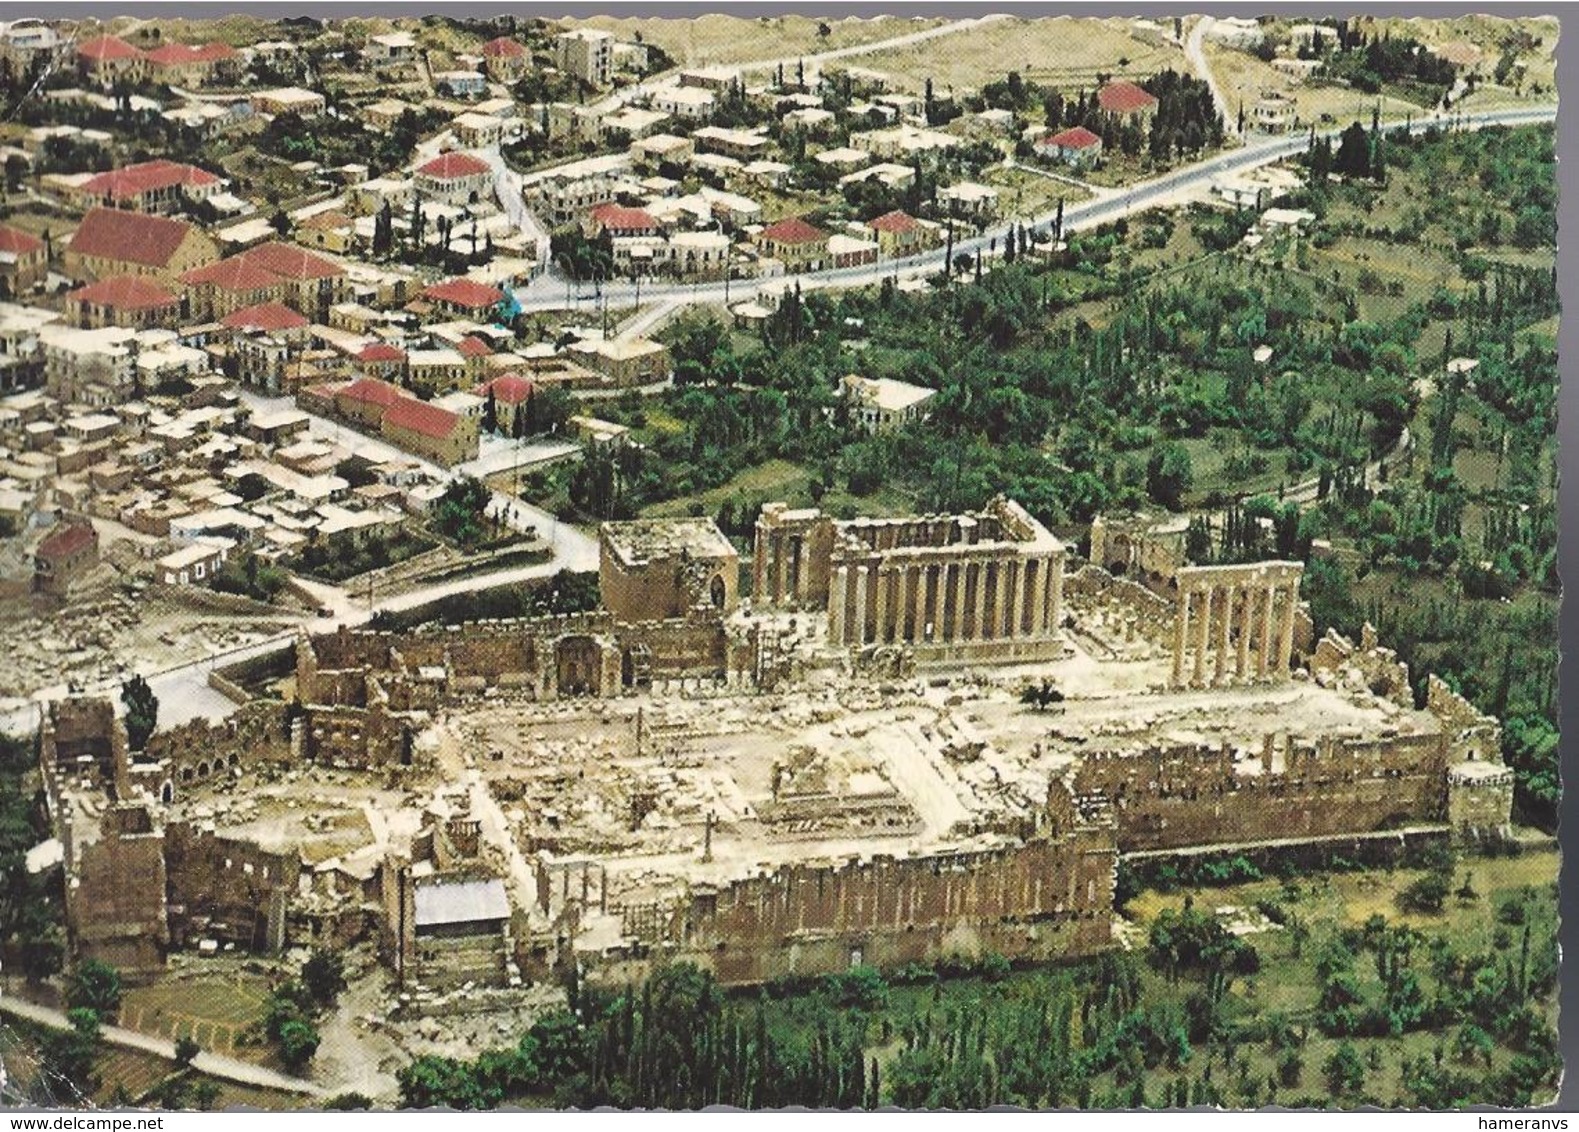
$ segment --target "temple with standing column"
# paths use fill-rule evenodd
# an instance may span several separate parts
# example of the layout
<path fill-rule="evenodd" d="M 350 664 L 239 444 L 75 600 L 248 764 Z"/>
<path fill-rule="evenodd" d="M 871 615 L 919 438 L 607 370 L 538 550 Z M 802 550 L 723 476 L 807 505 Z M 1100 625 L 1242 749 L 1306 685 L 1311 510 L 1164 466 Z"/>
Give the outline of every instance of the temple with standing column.
<path fill-rule="evenodd" d="M 756 525 L 753 564 L 753 607 L 759 610 L 800 610 L 826 612 L 829 644 L 857 648 L 902 644 L 921 662 L 1042 660 L 1060 657 L 1065 545 L 1017 503 L 999 495 L 977 513 L 838 521 L 815 509 L 791 509 L 784 503 L 765 504 Z"/>

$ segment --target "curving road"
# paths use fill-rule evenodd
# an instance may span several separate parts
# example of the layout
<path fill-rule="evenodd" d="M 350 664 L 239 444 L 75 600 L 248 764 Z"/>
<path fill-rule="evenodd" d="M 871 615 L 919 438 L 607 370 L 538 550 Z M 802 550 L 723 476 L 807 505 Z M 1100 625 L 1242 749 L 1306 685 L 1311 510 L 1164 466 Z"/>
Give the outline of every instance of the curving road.
<path fill-rule="evenodd" d="M 193 1063 L 194 1068 L 207 1075 L 236 1083 L 289 1092 L 315 1098 L 328 1096 L 327 1091 L 314 1083 L 233 1058 L 204 1051 L 199 1053 Z M 108 1044 L 150 1053 L 175 1062 L 174 1042 L 113 1025 L 103 1025 L 100 1034 Z M 70 1029 L 70 1023 L 63 1012 L 9 995 L 0 995 L 0 1011 L 58 1030 Z"/>
<path fill-rule="evenodd" d="M 1081 204 L 1065 206 L 1065 231 L 1078 231 L 1150 208 L 1173 203 L 1207 185 L 1212 178 L 1281 161 L 1304 151 L 1310 142 L 1308 133 L 1261 139 Z M 755 297 L 767 286 L 791 278 L 805 288 L 871 286 L 885 278 L 904 279 L 934 274 L 942 269 L 945 250 L 936 248 L 921 255 L 858 267 L 835 269 L 762 279 L 733 280 L 728 287 L 729 302 Z M 651 281 L 640 286 L 641 297 L 648 302 L 724 303 L 726 289 L 723 283 L 679 284 Z M 1465 128 L 1535 124 L 1555 119 L 1556 107 L 1548 105 L 1523 109 L 1492 111 L 1460 116 L 1457 120 Z M 564 280 L 551 271 L 516 294 L 525 311 L 564 310 Z M 955 256 L 985 253 L 1000 231 L 956 241 Z M 627 283 L 603 283 L 602 292 L 613 305 L 634 305 L 636 288 Z M 1056 211 L 1024 219 L 1027 228 L 1042 229 L 1054 222 Z M 1411 127 L 1415 133 L 1445 122 L 1435 116 L 1413 120 Z M 1333 128 L 1320 136 L 1336 139 L 1341 131 Z M 1406 123 L 1395 121 L 1383 124 L 1386 130 L 1401 127 Z"/>

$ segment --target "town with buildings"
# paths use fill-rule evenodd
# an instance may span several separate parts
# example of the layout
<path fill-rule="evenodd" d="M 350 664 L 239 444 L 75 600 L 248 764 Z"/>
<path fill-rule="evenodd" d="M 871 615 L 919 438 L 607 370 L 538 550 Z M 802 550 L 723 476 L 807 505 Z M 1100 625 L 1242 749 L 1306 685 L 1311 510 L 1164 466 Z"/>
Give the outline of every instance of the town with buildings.
<path fill-rule="evenodd" d="M 1528 1106 L 1556 1089 L 1555 237 L 1553 20 L 1262 20 L 1179 18 L 593 19 L 16 19 L 0 33 L 0 574 L 9 661 L 1 665 L 0 1103 L 92 1107 L 827 1107 Z"/>

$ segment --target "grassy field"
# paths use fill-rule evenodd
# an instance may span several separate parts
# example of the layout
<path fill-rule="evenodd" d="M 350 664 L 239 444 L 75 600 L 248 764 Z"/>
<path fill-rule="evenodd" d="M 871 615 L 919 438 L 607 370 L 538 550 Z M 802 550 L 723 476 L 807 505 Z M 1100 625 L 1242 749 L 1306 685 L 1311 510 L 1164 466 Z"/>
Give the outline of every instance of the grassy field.
<path fill-rule="evenodd" d="M 1014 19 L 995 21 L 967 31 L 915 44 L 874 52 L 859 59 L 859 66 L 885 73 L 898 85 L 920 92 L 930 77 L 938 94 L 955 89 L 975 89 L 1017 70 L 1024 79 L 1073 91 L 1092 88 L 1098 73 L 1141 79 L 1169 67 L 1182 71 L 1185 66 L 1182 50 L 1175 45 L 1143 41 L 1131 32 L 1129 20 L 1062 17 L 1036 20 Z"/>
<path fill-rule="evenodd" d="M 1089 199 L 1090 193 L 1078 186 L 1057 180 L 1030 169 L 993 166 L 982 175 L 979 181 L 998 189 L 1000 193 L 1000 213 L 1007 217 L 1039 216 L 1054 209 L 1060 199 L 1072 204 Z"/>
<path fill-rule="evenodd" d="M 866 496 L 856 496 L 839 489 L 830 491 L 814 504 L 810 489 L 813 472 L 797 464 L 779 459 L 773 459 L 739 473 L 722 485 L 695 495 L 654 504 L 643 510 L 644 517 L 682 516 L 693 513 L 699 505 L 705 515 L 714 516 L 725 502 L 731 500 L 753 506 L 762 502 L 784 501 L 795 507 L 816 505 L 833 515 L 844 517 L 897 515 L 906 513 L 914 507 L 914 500 L 897 489 L 885 488 Z"/>
<path fill-rule="evenodd" d="M 902 19 L 885 15 L 873 18 L 816 19 L 792 15 L 746 19 L 732 15 L 710 14 L 691 19 L 600 16 L 571 22 L 575 25 L 613 31 L 619 39 L 630 41 L 637 37 L 662 49 L 681 66 L 746 63 L 772 59 L 787 59 L 894 38 L 939 25 L 942 19 Z M 830 34 L 824 37 L 818 33 L 820 25 L 825 24 Z"/>
<path fill-rule="evenodd" d="M 1249 53 L 1208 41 L 1203 47 L 1204 54 L 1221 91 L 1231 107 L 1253 103 L 1263 91 L 1280 91 L 1295 102 L 1297 125 L 1308 127 L 1312 123 L 1343 125 L 1357 119 L 1368 123 L 1379 97 L 1350 89 L 1324 84 L 1315 80 L 1299 84 Z M 1382 117 L 1387 118 L 1424 114 L 1424 108 L 1403 99 L 1383 94 L 1380 98 Z"/>
<path fill-rule="evenodd" d="M 260 978 L 241 976 L 189 982 L 161 983 L 127 990 L 120 1012 L 120 1024 L 130 1029 L 173 1040 L 184 1035 L 191 1037 L 205 1050 L 255 1061 L 264 1059 L 270 1052 L 268 1048 L 239 1041 L 247 1029 L 261 1019 L 268 985 Z"/>

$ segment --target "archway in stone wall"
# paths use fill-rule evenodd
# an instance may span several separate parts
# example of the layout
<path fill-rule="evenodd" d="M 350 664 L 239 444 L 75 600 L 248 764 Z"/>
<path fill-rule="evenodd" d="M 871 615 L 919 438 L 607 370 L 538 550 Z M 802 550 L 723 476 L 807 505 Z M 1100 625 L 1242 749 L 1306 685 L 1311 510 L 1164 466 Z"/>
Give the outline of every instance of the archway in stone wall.
<path fill-rule="evenodd" d="M 209 776 L 211 768 L 207 761 L 203 761 L 198 764 L 197 773 L 199 779 L 205 779 Z"/>
<path fill-rule="evenodd" d="M 709 594 L 712 605 L 716 608 L 722 609 L 725 605 L 727 600 L 727 588 L 723 576 L 719 574 L 714 576 L 709 587 Z"/>
<path fill-rule="evenodd" d="M 179 773 L 179 778 L 182 783 L 187 783 L 193 780 L 193 771 L 191 767 L 182 767 Z"/>
<path fill-rule="evenodd" d="M 596 695 L 601 691 L 601 651 L 593 638 L 584 634 L 560 638 L 555 647 L 556 692 L 561 696 Z"/>
<path fill-rule="evenodd" d="M 160 795 L 161 801 L 165 804 L 172 804 L 174 797 L 174 783 L 169 780 L 165 780 L 160 789 Z"/>

